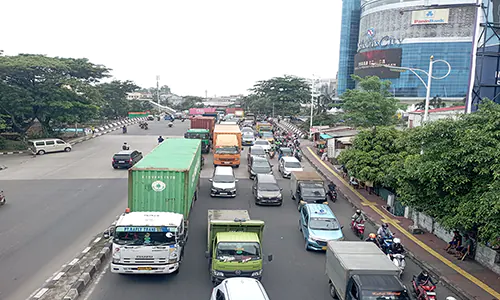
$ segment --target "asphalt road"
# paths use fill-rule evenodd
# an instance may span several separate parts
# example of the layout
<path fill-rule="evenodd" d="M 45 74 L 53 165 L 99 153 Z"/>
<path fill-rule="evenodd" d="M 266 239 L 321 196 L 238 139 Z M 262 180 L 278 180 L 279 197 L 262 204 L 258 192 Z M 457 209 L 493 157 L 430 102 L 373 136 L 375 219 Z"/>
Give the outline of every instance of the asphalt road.
<path fill-rule="evenodd" d="M 29 155 L 12 155 L 0 157 L 0 165 L 6 165 L 8 169 L 0 171 L 0 190 L 4 190 L 8 203 L 0 208 L 0 300 L 24 300 L 65 263 L 69 261 L 87 245 L 93 235 L 101 231 L 126 207 L 127 185 L 127 170 L 114 170 L 111 166 L 112 155 L 121 148 L 122 143 L 126 141 L 133 147 L 147 154 L 156 144 L 157 135 L 182 135 L 189 122 L 167 129 L 166 120 L 162 122 L 152 122 L 149 131 L 142 130 L 136 125 L 131 125 L 125 138 L 121 130 L 75 145 L 72 152 L 48 154 L 34 158 Z"/>
<path fill-rule="evenodd" d="M 235 169 L 236 175 L 240 180 L 238 184 L 238 195 L 235 199 L 213 198 L 209 196 L 210 184 L 208 180 L 213 172 L 211 155 L 206 155 L 205 167 L 202 173 L 200 197 L 192 212 L 190 222 L 190 238 L 186 249 L 184 261 L 179 274 L 166 276 L 132 275 L 119 275 L 110 273 L 107 266 L 82 299 L 101 300 L 133 300 L 146 297 L 152 299 L 163 299 L 174 296 L 177 300 L 209 299 L 212 287 L 208 273 L 207 262 L 204 256 L 206 245 L 207 209 L 248 209 L 252 218 L 266 221 L 264 241 L 264 254 L 274 254 L 274 261 L 264 266 L 264 276 L 262 281 L 271 299 L 275 300 L 308 299 L 330 299 L 325 271 L 325 253 L 305 251 L 302 234 L 298 229 L 298 214 L 295 203 L 290 198 L 289 179 L 282 179 L 277 170 L 277 160 L 273 160 L 274 167 L 279 183 L 283 189 L 285 201 L 283 207 L 263 207 L 255 205 L 251 192 L 251 180 L 249 180 L 245 162 L 239 169 Z M 345 199 L 340 199 L 331 206 L 343 226 L 347 240 L 358 240 L 349 228 L 350 217 L 355 211 Z M 421 271 L 411 260 L 407 260 L 407 267 L 403 279 L 409 288 L 411 276 Z M 452 295 L 443 286 L 437 288 L 438 295 Z M 370 233 L 376 230 L 372 226 L 366 225 Z M 304 162 L 305 169 L 313 169 Z"/>

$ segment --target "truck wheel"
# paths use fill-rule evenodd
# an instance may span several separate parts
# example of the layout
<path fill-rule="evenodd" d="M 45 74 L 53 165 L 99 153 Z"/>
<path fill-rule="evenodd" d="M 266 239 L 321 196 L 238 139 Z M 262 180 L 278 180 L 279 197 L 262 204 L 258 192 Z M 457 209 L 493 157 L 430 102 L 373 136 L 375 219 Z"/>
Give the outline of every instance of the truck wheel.
<path fill-rule="evenodd" d="M 240 165 L 236 165 L 233 167 L 238 168 L 239 168 Z"/>
<path fill-rule="evenodd" d="M 338 299 L 335 288 L 333 285 L 334 284 L 330 282 L 329 286 L 331 287 L 329 289 L 331 297 L 334 299 Z"/>

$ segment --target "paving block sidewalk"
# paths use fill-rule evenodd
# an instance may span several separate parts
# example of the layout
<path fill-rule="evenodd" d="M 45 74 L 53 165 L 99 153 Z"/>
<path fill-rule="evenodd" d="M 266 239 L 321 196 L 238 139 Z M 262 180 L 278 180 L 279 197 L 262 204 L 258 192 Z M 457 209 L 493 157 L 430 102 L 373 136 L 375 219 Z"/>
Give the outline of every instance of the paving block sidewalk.
<path fill-rule="evenodd" d="M 348 182 L 348 178 L 343 178 L 341 172 L 328 162 L 321 161 L 320 157 L 313 152 L 312 144 L 307 140 L 301 147 L 303 154 L 322 175 L 336 184 L 340 193 L 344 195 L 349 202 L 363 211 L 371 221 L 378 225 L 386 221 L 392 230 L 400 239 L 412 258 L 424 268 L 435 274 L 441 282 L 467 299 L 478 299 L 485 300 L 500 299 L 500 276 L 476 262 L 471 260 L 461 261 L 442 250 L 447 246 L 446 242 L 429 233 L 414 235 L 408 231 L 409 226 L 413 224 L 412 220 L 402 217 L 394 216 L 384 208 L 386 202 L 381 198 L 363 189 L 354 189 Z"/>

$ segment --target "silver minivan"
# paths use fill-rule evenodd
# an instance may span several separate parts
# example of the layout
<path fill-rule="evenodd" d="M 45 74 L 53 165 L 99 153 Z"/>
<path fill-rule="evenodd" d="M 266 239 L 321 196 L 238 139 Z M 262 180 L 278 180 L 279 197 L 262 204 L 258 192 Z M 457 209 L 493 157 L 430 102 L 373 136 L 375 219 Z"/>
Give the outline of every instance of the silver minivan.
<path fill-rule="evenodd" d="M 47 153 L 56 152 L 70 152 L 72 149 L 72 145 L 60 139 L 56 138 L 48 138 L 46 139 L 30 140 L 30 147 L 33 153 L 40 155 Z"/>
<path fill-rule="evenodd" d="M 212 184 L 210 193 L 211 197 L 236 197 L 237 192 L 236 183 L 238 181 L 235 177 L 233 168 L 230 166 L 216 166 L 214 173 L 213 178 L 209 179 Z"/>
<path fill-rule="evenodd" d="M 243 300 L 247 299 L 258 300 L 270 300 L 262 284 L 257 280 L 252 278 L 238 277 L 234 277 L 223 280 L 218 286 L 212 289 L 212 294 L 210 300 Z"/>

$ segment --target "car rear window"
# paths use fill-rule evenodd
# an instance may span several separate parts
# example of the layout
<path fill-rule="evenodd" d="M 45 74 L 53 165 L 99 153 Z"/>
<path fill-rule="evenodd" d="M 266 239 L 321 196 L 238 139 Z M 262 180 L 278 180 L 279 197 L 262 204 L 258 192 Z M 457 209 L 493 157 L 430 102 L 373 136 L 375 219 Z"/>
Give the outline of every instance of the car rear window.
<path fill-rule="evenodd" d="M 116 159 L 126 159 L 130 158 L 130 154 L 115 154 L 114 157 Z"/>

